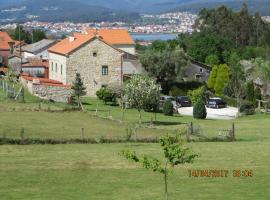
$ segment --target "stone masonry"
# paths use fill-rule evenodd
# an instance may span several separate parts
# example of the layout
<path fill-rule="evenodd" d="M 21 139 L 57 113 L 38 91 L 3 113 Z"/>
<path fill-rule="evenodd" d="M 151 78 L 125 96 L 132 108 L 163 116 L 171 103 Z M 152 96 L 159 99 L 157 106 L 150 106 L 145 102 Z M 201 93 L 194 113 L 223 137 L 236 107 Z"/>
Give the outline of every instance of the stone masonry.
<path fill-rule="evenodd" d="M 100 89 L 102 86 L 117 85 L 121 85 L 122 81 L 122 63 L 123 53 L 99 39 L 95 38 L 77 49 L 66 56 L 62 55 L 55 56 L 55 53 L 50 53 L 50 58 L 58 58 L 59 56 L 62 58 L 56 59 L 50 59 L 54 64 L 58 62 L 58 66 L 63 66 L 62 77 L 53 70 L 50 65 L 50 79 L 57 80 L 70 85 L 74 82 L 76 72 L 80 73 L 86 89 L 88 96 L 96 96 L 96 91 Z M 102 75 L 102 66 L 108 66 L 108 75 Z"/>

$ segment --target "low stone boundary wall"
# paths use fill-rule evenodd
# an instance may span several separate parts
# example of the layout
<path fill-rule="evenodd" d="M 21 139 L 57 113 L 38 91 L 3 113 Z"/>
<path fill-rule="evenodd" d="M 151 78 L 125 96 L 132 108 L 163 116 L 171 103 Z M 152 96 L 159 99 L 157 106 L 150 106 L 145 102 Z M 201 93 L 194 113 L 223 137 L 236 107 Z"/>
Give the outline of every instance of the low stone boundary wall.
<path fill-rule="evenodd" d="M 70 87 L 62 85 L 57 86 L 52 84 L 52 85 L 45 83 L 35 83 L 32 81 L 27 80 L 23 78 L 21 78 L 21 81 L 24 86 L 28 88 L 29 92 L 33 95 L 40 97 L 41 99 L 52 100 L 56 102 L 68 102 L 69 98 L 71 97 L 72 91 Z"/>

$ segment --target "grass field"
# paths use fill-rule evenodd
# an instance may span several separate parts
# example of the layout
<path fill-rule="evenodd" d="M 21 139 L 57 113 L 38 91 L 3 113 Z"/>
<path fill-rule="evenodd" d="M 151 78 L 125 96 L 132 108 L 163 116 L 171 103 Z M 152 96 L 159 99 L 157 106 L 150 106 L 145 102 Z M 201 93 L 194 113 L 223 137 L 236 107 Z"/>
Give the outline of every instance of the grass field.
<path fill-rule="evenodd" d="M 146 170 L 135 164 L 131 163 L 118 155 L 122 149 L 132 149 L 141 154 L 148 154 L 159 158 L 162 152 L 158 144 L 127 144 L 96 144 L 42 145 L 0 145 L 0 200 L 29 200 L 27 199 L 56 200 L 60 199 L 69 200 L 79 199 L 104 200 L 159 200 L 164 199 L 163 177 L 159 174 Z M 157 122 L 153 124 L 148 123 L 154 118 L 154 113 L 143 113 L 143 120 L 142 127 L 138 129 L 138 136 L 145 137 L 153 137 L 163 135 L 174 130 L 180 129 L 191 121 L 205 133 L 210 136 L 216 136 L 220 129 L 228 129 L 235 122 L 237 142 L 206 142 L 188 143 L 200 157 L 194 163 L 178 167 L 169 174 L 169 199 L 224 200 L 230 199 L 237 200 L 270 199 L 270 173 L 269 169 L 270 163 L 270 115 L 263 114 L 243 117 L 233 120 L 195 120 L 190 117 L 179 116 L 167 117 L 162 114 L 157 114 Z M 81 128 L 85 127 L 85 136 L 90 138 L 109 137 L 124 137 L 126 133 L 125 129 L 132 123 L 138 122 L 138 111 L 129 108 L 125 114 L 125 122 L 121 123 L 119 121 L 122 117 L 121 108 L 114 106 L 108 106 L 95 99 L 84 98 L 84 106 L 87 112 L 55 112 L 33 111 L 38 109 L 40 101 L 30 96 L 26 98 L 26 104 L 6 100 L 0 90 L 0 138 L 3 134 L 9 137 L 16 138 L 20 136 L 21 127 L 25 129 L 25 137 L 36 138 L 80 138 Z M 188 169 L 220 169 L 229 170 L 229 178 L 189 178 Z M 233 170 L 253 170 L 253 177 L 243 177 L 239 178 L 233 177 Z M 43 102 L 42 109 L 50 107 L 51 110 L 60 111 L 64 109 L 64 104 L 58 104 Z M 98 116 L 94 116 L 98 103 Z M 110 114 L 113 120 L 105 119 Z"/>
<path fill-rule="evenodd" d="M 159 144 L 104 144 L 102 145 L 44 145 L 22 146 L 0 146 L 0 156 L 1 160 L 0 165 L 0 187 L 1 199 L 5 200 L 30 199 L 46 199 L 50 200 L 57 199 L 85 199 L 101 200 L 105 199 L 116 200 L 142 200 L 140 199 L 151 200 L 164 199 L 163 192 L 163 176 L 141 168 L 117 155 L 123 149 L 133 149 L 142 154 L 149 154 L 157 157 L 160 156 Z M 194 164 L 176 168 L 169 176 L 169 191 L 170 199 L 206 199 L 231 199 L 238 200 L 270 199 L 269 186 L 270 173 L 269 171 L 270 161 L 269 157 L 270 147 L 269 142 L 245 142 L 223 143 L 198 143 L 192 144 L 194 151 L 200 155 Z M 229 178 L 189 178 L 188 173 L 188 169 L 224 169 L 229 170 Z M 235 178 L 232 174 L 234 169 L 249 170 L 253 170 L 254 177 L 247 177 Z"/>

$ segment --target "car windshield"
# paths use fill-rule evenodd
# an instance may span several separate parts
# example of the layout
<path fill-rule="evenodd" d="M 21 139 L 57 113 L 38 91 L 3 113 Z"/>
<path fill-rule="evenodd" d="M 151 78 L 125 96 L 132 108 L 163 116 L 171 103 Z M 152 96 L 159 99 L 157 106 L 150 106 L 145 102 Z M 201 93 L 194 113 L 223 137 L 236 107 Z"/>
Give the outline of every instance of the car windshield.
<path fill-rule="evenodd" d="M 187 97 L 181 97 L 180 99 L 184 101 L 189 101 L 189 98 Z"/>

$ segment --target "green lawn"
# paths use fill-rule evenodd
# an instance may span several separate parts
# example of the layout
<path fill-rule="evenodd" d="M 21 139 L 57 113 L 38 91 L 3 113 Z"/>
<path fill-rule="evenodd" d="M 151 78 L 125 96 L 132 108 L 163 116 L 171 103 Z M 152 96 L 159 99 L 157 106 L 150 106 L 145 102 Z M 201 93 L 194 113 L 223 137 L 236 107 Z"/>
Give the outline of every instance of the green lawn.
<path fill-rule="evenodd" d="M 163 177 L 131 163 L 117 154 L 123 149 L 134 149 L 140 154 L 148 154 L 157 157 L 161 156 L 161 151 L 158 144 L 132 144 L 128 144 L 56 145 L 28 145 L 24 146 L 12 145 L 0 145 L 0 199 L 7 200 L 27 199 L 52 200 L 57 199 L 126 200 L 159 200 L 164 199 L 163 192 Z M 187 123 L 194 122 L 195 128 L 200 128 L 202 132 L 210 136 L 216 136 L 220 129 L 228 129 L 235 122 L 237 142 L 205 142 L 189 143 L 200 156 L 194 163 L 178 167 L 169 175 L 169 187 L 170 199 L 198 199 L 202 200 L 215 199 L 251 200 L 256 199 L 270 199 L 269 187 L 270 173 L 269 169 L 270 163 L 270 115 L 263 114 L 243 117 L 233 120 L 195 120 L 191 118 L 177 115 L 169 117 L 157 113 L 157 122 L 153 124 L 149 123 L 154 117 L 154 113 L 143 113 L 142 127 L 138 129 L 138 137 L 154 137 L 163 135 L 173 130 L 182 129 Z M 5 99 L 0 90 L 0 137 L 4 135 L 15 138 L 20 136 L 21 127 L 25 129 L 25 137 L 38 138 L 79 138 L 81 134 L 81 127 L 85 128 L 85 137 L 94 138 L 106 137 L 110 138 L 117 137 L 125 137 L 128 124 L 138 122 L 138 111 L 134 109 L 127 109 L 125 115 L 125 121 L 121 123 L 122 114 L 120 107 L 103 105 L 100 101 L 90 98 L 84 98 L 84 106 L 87 112 L 55 112 L 33 111 L 38 109 L 40 101 L 30 95 L 26 99 L 26 103 L 19 103 Z M 222 169 L 229 170 L 229 178 L 188 178 L 188 169 Z M 247 170 L 253 170 L 254 176 L 237 178 L 231 176 L 234 169 Z M 51 110 L 60 111 L 64 108 L 63 104 L 42 102 L 42 110 L 49 106 Z M 93 116 L 98 103 L 98 116 Z M 110 113 L 112 120 L 107 119 Z"/>
<path fill-rule="evenodd" d="M 0 189 L 1 199 L 5 200 L 30 199 L 41 199 L 43 200 L 64 199 L 119 200 L 159 200 L 163 199 L 163 179 L 161 175 L 152 172 L 144 169 L 127 161 L 117 154 L 123 149 L 133 149 L 142 154 L 147 154 L 159 157 L 161 152 L 158 144 L 104 144 L 102 145 L 51 145 L 13 146 L 5 145 L 0 147 Z M 176 168 L 169 176 L 169 185 L 170 199 L 187 199 L 192 200 L 225 199 L 244 200 L 264 199 L 266 200 L 270 198 L 269 184 L 270 174 L 269 168 L 270 164 L 269 154 L 270 150 L 269 142 L 253 142 L 215 143 L 196 143 L 192 144 L 193 148 L 200 156 L 195 163 Z M 229 170 L 229 178 L 189 178 L 188 173 L 188 169 L 224 169 Z M 233 169 L 249 170 L 253 170 L 254 176 L 248 177 L 236 178 L 232 176 Z"/>

